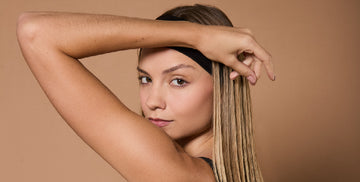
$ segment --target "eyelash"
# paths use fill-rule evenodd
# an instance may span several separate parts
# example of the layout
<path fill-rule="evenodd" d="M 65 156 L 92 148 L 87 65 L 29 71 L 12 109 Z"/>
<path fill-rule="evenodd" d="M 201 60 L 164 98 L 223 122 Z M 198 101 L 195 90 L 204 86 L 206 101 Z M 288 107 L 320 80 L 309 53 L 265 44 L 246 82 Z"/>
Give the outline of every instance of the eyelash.
<path fill-rule="evenodd" d="M 143 83 L 143 79 L 145 78 L 146 79 L 150 79 L 146 81 L 148 81 L 148 83 L 151 82 L 152 81 L 150 77 L 144 76 L 139 76 L 138 79 L 141 85 L 142 84 L 147 84 L 147 83 Z M 150 80 L 150 81 L 149 82 L 149 80 Z"/>
<path fill-rule="evenodd" d="M 179 82 L 180 81 L 184 83 L 181 84 L 172 84 L 176 87 L 183 87 L 187 85 L 189 83 L 185 80 L 180 78 L 175 78 L 171 80 L 170 84 L 171 84 L 175 81 Z M 152 81 L 150 77 L 146 76 L 139 76 L 138 79 L 141 85 L 142 83 L 142 85 L 150 83 Z M 146 82 L 142 79 L 147 79 Z"/>
<path fill-rule="evenodd" d="M 172 84 L 174 81 L 181 81 L 184 83 L 179 85 L 174 85 L 177 87 L 184 87 L 189 83 L 183 79 L 179 78 L 176 78 L 172 80 L 171 81 Z"/>

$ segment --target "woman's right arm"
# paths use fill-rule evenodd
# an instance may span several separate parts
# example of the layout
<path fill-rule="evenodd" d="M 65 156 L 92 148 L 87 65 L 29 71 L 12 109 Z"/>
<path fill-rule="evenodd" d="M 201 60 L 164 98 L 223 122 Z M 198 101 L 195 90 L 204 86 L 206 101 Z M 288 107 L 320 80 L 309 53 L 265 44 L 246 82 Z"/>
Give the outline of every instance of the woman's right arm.
<path fill-rule="evenodd" d="M 172 46 L 189 46 L 190 42 L 196 39 L 196 30 L 192 24 L 185 22 L 176 22 L 155 21 L 115 16 L 65 13 L 27 13 L 19 16 L 17 33 L 20 46 L 25 59 L 34 75 L 51 102 L 59 113 L 69 125 L 81 138 L 129 181 L 200 181 L 213 179 L 206 163 L 189 156 L 161 130 L 150 122 L 130 110 L 108 89 L 78 61 L 79 58 L 120 50 L 142 47 Z M 182 37 L 189 36 L 193 40 Z"/>
<path fill-rule="evenodd" d="M 19 26 L 18 33 L 20 41 L 27 38 L 32 38 L 26 42 L 37 43 L 36 41 L 42 41 L 41 44 L 48 43 L 60 50 L 65 54 L 77 59 L 109 52 L 142 47 L 160 47 L 169 45 L 190 47 L 194 45 L 193 41 L 198 39 L 195 33 L 198 30 L 192 25 L 185 28 L 188 22 L 178 22 L 158 21 L 143 19 L 118 16 L 108 15 L 82 14 L 76 13 L 47 13 L 25 13 L 21 15 L 18 22 Z M 175 31 L 174 27 L 179 28 L 179 23 L 183 24 L 182 28 Z M 188 32 L 189 28 L 193 30 Z"/>

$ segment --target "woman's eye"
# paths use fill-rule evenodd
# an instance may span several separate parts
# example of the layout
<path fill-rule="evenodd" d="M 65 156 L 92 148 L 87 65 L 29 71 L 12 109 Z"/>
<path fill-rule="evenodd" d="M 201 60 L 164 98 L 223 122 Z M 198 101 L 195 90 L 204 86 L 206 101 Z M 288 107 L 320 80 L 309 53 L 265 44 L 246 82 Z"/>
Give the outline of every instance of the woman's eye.
<path fill-rule="evenodd" d="M 175 85 L 176 86 L 184 86 L 187 82 L 185 80 L 179 79 L 175 79 L 173 80 L 172 80 L 171 84 Z"/>
<path fill-rule="evenodd" d="M 151 78 L 150 78 L 146 76 L 141 76 L 140 75 L 139 80 L 141 84 L 146 84 L 151 82 Z"/>

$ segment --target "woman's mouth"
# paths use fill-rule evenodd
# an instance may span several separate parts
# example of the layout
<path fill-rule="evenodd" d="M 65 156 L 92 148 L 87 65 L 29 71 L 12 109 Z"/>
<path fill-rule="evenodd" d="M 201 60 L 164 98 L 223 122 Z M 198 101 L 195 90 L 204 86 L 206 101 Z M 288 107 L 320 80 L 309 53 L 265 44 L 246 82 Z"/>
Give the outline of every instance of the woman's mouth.
<path fill-rule="evenodd" d="M 154 124 L 159 127 L 164 127 L 170 124 L 173 120 L 166 120 L 158 118 L 148 118 L 149 120 L 150 121 Z"/>

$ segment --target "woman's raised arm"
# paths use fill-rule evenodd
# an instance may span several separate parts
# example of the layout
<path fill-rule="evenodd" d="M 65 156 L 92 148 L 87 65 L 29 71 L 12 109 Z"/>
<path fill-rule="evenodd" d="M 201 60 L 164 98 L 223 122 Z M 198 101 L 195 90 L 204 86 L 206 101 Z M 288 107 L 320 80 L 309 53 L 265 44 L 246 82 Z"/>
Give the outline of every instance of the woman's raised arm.
<path fill-rule="evenodd" d="M 188 31 L 194 26 L 185 27 L 191 23 L 181 22 L 162 22 L 104 15 L 94 15 L 59 13 L 27 13 L 20 16 L 18 23 L 17 35 L 25 60 L 51 102 L 64 119 L 84 141 L 88 144 L 107 161 L 129 181 L 187 181 L 191 179 L 198 181 L 204 180 L 206 176 L 211 177 L 206 163 L 195 160 L 182 151 L 165 133 L 150 122 L 129 110 L 93 75 L 76 59 L 80 58 L 113 51 L 142 47 L 149 47 L 170 45 L 189 46 L 179 34 L 186 36 L 192 36 L 197 30 Z M 180 24 L 182 29 L 173 27 Z"/>

